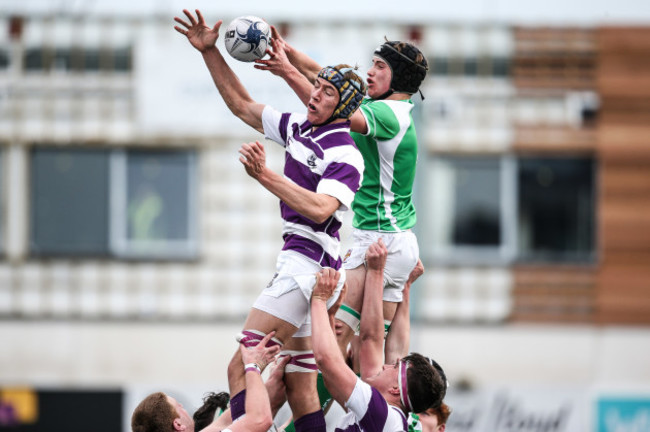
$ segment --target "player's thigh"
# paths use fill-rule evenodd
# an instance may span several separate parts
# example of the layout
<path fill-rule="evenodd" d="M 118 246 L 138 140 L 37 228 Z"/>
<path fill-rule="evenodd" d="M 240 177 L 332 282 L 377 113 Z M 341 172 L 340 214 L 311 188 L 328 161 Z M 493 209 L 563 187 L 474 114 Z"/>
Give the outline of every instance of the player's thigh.
<path fill-rule="evenodd" d="M 361 309 L 363 301 L 363 295 L 365 283 L 366 269 L 364 264 L 353 269 L 347 269 L 346 272 L 347 290 L 343 303 L 357 311 Z"/>
<path fill-rule="evenodd" d="M 255 308 L 252 308 L 246 320 L 243 329 L 248 330 L 253 329 L 267 334 L 272 331 L 276 332 L 274 337 L 285 343 L 289 341 L 298 328 L 290 323 L 271 314 Z"/>
<path fill-rule="evenodd" d="M 384 320 L 392 321 L 394 317 L 397 307 L 398 303 L 389 301 L 383 301 L 383 312 Z"/>

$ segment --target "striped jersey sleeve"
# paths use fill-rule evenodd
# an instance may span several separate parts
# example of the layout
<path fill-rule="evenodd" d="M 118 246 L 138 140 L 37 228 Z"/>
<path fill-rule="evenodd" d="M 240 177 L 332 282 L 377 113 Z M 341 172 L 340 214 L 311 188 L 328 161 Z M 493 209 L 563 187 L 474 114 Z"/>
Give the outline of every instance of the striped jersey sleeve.
<path fill-rule="evenodd" d="M 383 397 L 380 392 L 358 378 L 354 390 L 345 405 L 349 411 L 339 422 L 335 430 L 337 432 L 399 432 L 407 430 L 406 416 L 396 407 L 390 406 Z"/>

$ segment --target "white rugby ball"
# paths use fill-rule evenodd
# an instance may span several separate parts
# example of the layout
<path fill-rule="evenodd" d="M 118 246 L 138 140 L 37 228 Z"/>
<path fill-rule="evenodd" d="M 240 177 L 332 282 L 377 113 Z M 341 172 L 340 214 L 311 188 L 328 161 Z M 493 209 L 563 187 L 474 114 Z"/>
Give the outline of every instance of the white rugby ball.
<path fill-rule="evenodd" d="M 231 56 L 236 59 L 243 62 L 251 62 L 261 58 L 265 55 L 270 40 L 271 34 L 269 25 L 261 19 L 255 16 L 243 16 L 235 19 L 230 23 L 226 29 L 224 40 L 226 49 Z"/>

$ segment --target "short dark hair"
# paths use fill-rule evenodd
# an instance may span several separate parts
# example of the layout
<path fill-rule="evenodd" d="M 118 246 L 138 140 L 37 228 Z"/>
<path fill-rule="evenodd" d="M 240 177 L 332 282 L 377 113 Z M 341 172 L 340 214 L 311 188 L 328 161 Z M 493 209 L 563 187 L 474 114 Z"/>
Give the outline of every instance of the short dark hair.
<path fill-rule="evenodd" d="M 131 428 L 133 432 L 163 432 L 174 431 L 173 422 L 178 416 L 176 410 L 169 402 L 165 393 L 161 392 L 157 392 L 151 394 L 141 401 L 132 414 L 131 423 Z"/>
<path fill-rule="evenodd" d="M 446 381 L 438 370 L 433 366 L 428 358 L 417 353 L 412 353 L 401 360 L 409 363 L 407 374 L 407 382 L 408 394 L 411 405 L 411 410 L 416 413 L 423 412 L 429 408 L 440 406 L 445 395 L 447 386 Z"/>
<path fill-rule="evenodd" d="M 217 393 L 211 392 L 204 396 L 203 401 L 203 405 L 194 412 L 193 419 L 195 423 L 195 431 L 200 431 L 206 427 L 214 421 L 215 415 L 217 408 L 221 409 L 222 412 L 226 410 L 229 402 L 229 394 L 226 392 Z"/>

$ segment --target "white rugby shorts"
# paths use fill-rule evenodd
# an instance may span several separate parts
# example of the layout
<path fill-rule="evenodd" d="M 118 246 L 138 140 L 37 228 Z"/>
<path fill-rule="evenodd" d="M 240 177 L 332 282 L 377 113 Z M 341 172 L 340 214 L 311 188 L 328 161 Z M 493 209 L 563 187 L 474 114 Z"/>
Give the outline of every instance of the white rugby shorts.
<path fill-rule="evenodd" d="M 402 302 L 402 292 L 411 272 L 415 267 L 419 258 L 419 248 L 416 235 L 410 230 L 399 232 L 381 232 L 356 229 L 352 231 L 353 246 L 345 255 L 343 266 L 347 271 L 365 264 L 365 255 L 369 246 L 381 237 L 386 246 L 388 253 L 384 274 L 384 291 L 383 300 L 390 302 Z"/>
<path fill-rule="evenodd" d="M 256 300 L 253 307 L 270 314 L 299 328 L 293 337 L 304 337 L 311 336 L 310 301 L 316 280 L 315 274 L 319 272 L 322 268 L 319 264 L 301 254 L 291 251 L 283 251 L 279 254 L 276 264 L 276 272 L 272 279 Z M 345 280 L 345 271 L 340 269 L 341 277 L 334 294 L 327 302 L 328 308 L 335 303 L 339 296 Z"/>

